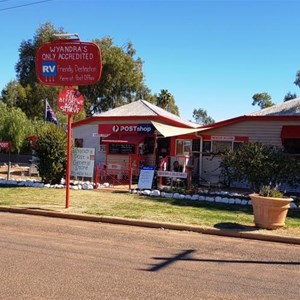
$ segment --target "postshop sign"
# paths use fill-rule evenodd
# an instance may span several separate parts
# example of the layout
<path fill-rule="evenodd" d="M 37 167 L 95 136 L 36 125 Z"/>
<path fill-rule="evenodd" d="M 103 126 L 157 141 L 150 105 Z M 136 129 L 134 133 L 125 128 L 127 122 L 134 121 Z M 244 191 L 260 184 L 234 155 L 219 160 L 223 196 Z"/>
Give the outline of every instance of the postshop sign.
<path fill-rule="evenodd" d="M 102 70 L 102 61 L 100 48 L 97 44 L 89 42 L 82 42 L 78 40 L 57 40 L 59 41 L 50 42 L 43 44 L 38 48 L 36 56 L 36 72 L 38 80 L 45 85 L 58 86 L 78 86 L 95 84 L 99 81 Z"/>

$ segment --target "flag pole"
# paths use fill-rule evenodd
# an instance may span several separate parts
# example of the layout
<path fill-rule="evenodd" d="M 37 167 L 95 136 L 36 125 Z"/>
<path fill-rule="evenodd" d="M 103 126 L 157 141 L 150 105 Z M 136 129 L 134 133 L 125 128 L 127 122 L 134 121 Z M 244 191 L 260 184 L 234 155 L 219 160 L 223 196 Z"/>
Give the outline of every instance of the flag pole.
<path fill-rule="evenodd" d="M 46 122 L 47 118 L 47 97 L 44 101 L 45 103 L 44 116 L 44 122 Z"/>

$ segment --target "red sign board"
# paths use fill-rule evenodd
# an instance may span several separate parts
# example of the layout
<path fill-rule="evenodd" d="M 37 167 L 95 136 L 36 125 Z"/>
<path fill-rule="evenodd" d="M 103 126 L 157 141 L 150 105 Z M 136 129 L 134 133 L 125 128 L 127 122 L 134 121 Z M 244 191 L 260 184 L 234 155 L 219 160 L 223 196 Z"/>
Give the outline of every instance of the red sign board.
<path fill-rule="evenodd" d="M 0 141 L 0 149 L 10 149 L 11 143 L 8 141 Z"/>
<path fill-rule="evenodd" d="M 57 40 L 59 41 L 50 42 L 43 44 L 38 48 L 36 55 L 36 74 L 39 81 L 45 85 L 78 86 L 95 84 L 99 81 L 102 70 L 102 61 L 100 49 L 97 44 L 89 42 L 82 42 L 78 40 Z"/>
<path fill-rule="evenodd" d="M 59 93 L 59 97 L 57 103 L 60 110 L 65 114 L 70 114 L 70 115 L 78 113 L 83 107 L 84 103 L 84 99 L 80 92 L 78 90 L 71 88 L 67 88 L 65 89 Z"/>

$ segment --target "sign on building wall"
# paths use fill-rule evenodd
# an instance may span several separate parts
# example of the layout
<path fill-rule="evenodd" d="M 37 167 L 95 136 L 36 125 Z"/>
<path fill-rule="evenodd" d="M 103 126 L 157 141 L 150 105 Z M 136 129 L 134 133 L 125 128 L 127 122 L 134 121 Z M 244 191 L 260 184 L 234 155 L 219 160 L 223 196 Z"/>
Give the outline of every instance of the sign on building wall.
<path fill-rule="evenodd" d="M 71 172 L 71 176 L 78 177 L 88 177 L 93 178 L 94 167 L 95 157 L 95 149 L 93 148 L 73 148 L 72 157 Z"/>
<path fill-rule="evenodd" d="M 113 133 L 130 134 L 153 134 L 155 129 L 153 125 L 149 123 L 147 124 L 99 124 L 99 126 L 98 130 L 99 134 L 109 134 Z"/>

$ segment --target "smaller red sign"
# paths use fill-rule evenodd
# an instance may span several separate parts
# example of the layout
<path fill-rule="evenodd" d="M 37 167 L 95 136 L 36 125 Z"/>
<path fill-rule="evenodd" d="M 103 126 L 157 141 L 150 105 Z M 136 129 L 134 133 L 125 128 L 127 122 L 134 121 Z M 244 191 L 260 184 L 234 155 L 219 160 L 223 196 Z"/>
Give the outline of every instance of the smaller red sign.
<path fill-rule="evenodd" d="M 76 114 L 83 108 L 84 104 L 84 99 L 80 92 L 78 90 L 71 88 L 67 88 L 65 89 L 59 93 L 59 97 L 57 103 L 60 110 L 65 114 L 69 114 L 71 115 Z"/>
<path fill-rule="evenodd" d="M 0 141 L 0 149 L 10 149 L 11 145 L 12 144 L 8 141 Z"/>

